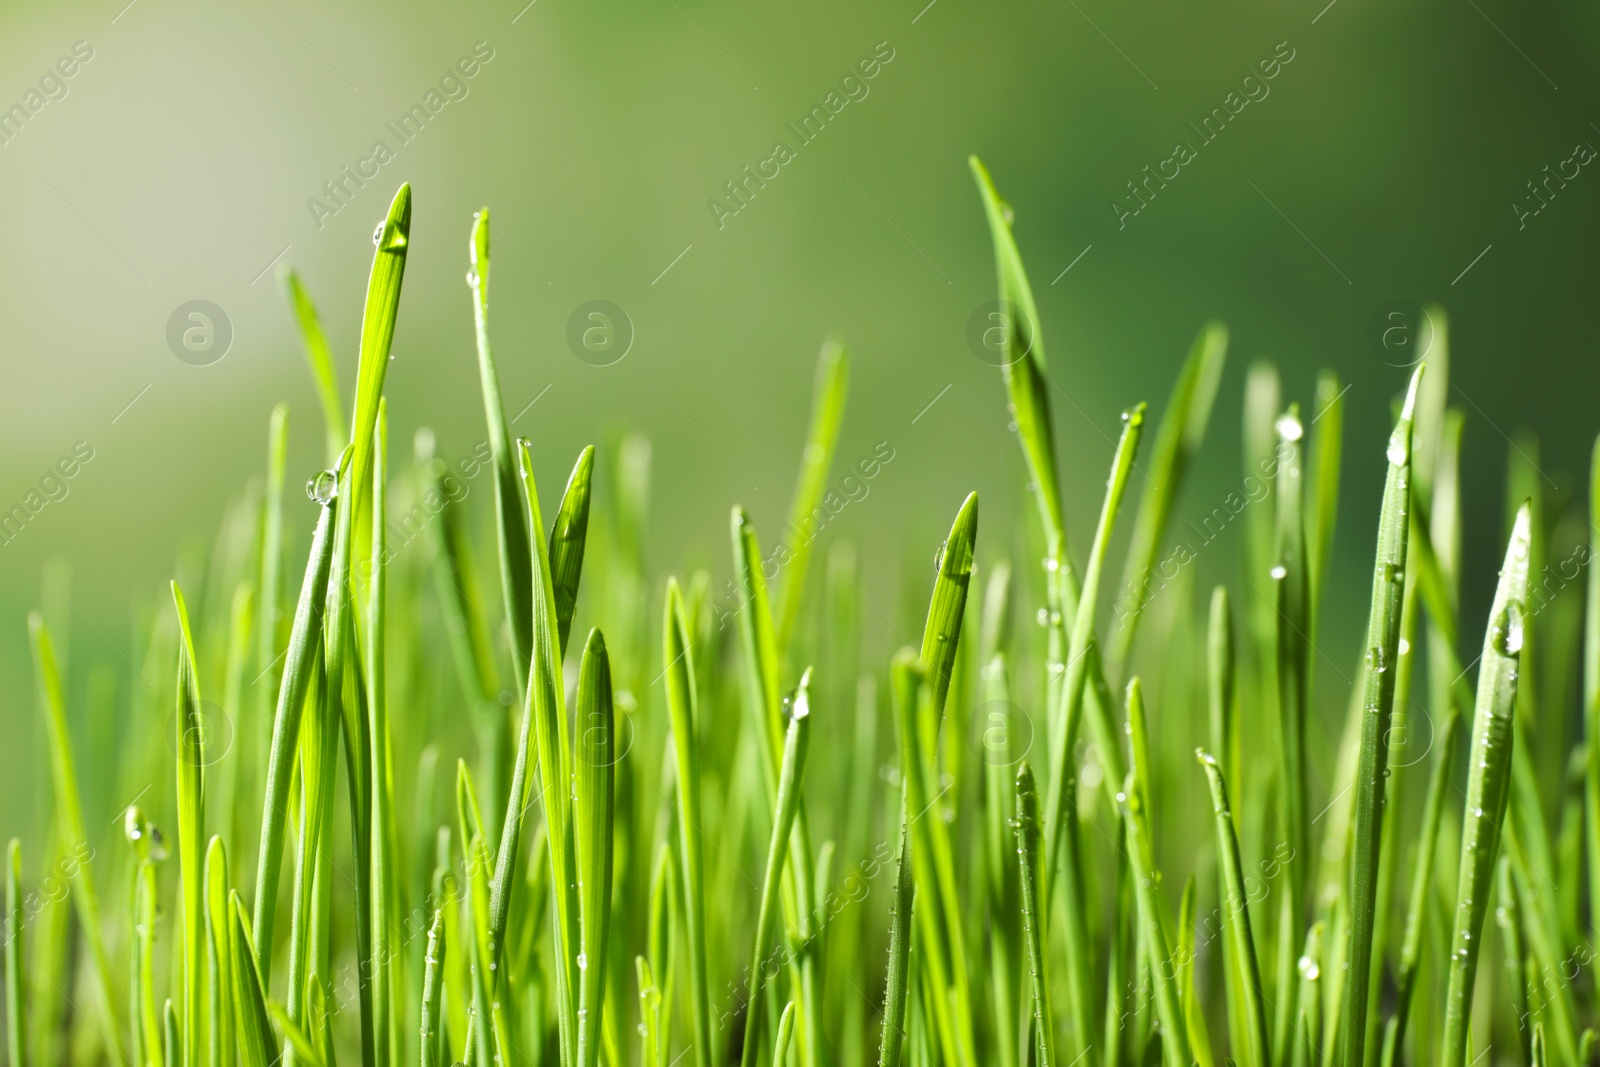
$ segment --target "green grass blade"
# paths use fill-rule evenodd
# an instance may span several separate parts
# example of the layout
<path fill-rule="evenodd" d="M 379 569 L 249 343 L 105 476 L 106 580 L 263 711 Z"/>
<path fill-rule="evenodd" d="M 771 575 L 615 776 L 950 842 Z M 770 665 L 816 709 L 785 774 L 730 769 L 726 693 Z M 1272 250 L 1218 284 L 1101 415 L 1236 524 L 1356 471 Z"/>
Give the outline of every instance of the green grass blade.
<path fill-rule="evenodd" d="M 1460 868 L 1448 962 L 1448 986 L 1440 1062 L 1441 1067 L 1461 1067 L 1465 1062 L 1474 982 L 1499 841 L 1508 798 L 1513 737 L 1512 727 L 1523 626 L 1523 605 L 1527 596 L 1531 515 L 1526 504 L 1517 514 L 1498 582 L 1480 662 L 1467 791 L 1462 822 Z"/>
<path fill-rule="evenodd" d="M 285 268 L 280 273 L 280 279 L 286 300 L 293 314 L 310 365 L 325 419 L 328 457 L 336 456 L 349 439 L 345 425 L 339 387 L 333 358 L 314 305 L 298 274 L 293 269 Z"/>
<path fill-rule="evenodd" d="M 171 999 L 166 998 L 162 1011 L 162 1038 L 163 1062 L 169 1065 L 177 1065 L 183 1063 L 176 1010 Z"/>
<path fill-rule="evenodd" d="M 1175 962 L 1180 973 L 1180 996 L 1187 1034 L 1198 1067 L 1214 1067 L 1208 1031 L 1196 981 L 1197 966 L 1195 953 L 1198 882 L 1192 873 L 1186 883 L 1180 905 Z"/>
<path fill-rule="evenodd" d="M 1142 498 L 1134 525 L 1117 604 L 1112 611 L 1116 629 L 1111 641 L 1109 659 L 1113 675 L 1119 675 L 1130 654 L 1139 621 L 1148 598 L 1151 575 L 1173 505 L 1183 485 L 1189 465 L 1203 441 L 1226 357 L 1229 332 L 1219 321 L 1205 325 L 1190 348 L 1157 430 L 1147 477 L 1149 488 Z"/>
<path fill-rule="evenodd" d="M 558 648 L 564 657 L 576 606 L 587 538 L 594 459 L 594 446 L 586 446 L 581 453 L 570 476 L 550 535 L 548 549 L 557 620 Z"/>
<path fill-rule="evenodd" d="M 532 587 L 530 529 L 519 493 L 517 460 L 505 418 L 497 370 L 488 337 L 488 302 L 490 263 L 490 215 L 486 206 L 476 214 L 469 244 L 469 283 L 472 293 L 480 381 L 490 447 L 494 465 L 494 493 L 497 537 L 500 554 L 503 598 L 512 636 L 513 657 L 520 690 L 526 686 L 525 673 L 532 654 Z"/>
<path fill-rule="evenodd" d="M 1586 846 L 1590 911 L 1590 938 L 1600 937 L 1600 567 L 1593 562 L 1600 557 L 1600 437 L 1596 437 L 1591 457 L 1589 514 L 1590 526 L 1590 564 L 1587 577 L 1585 627 L 1583 653 L 1583 732 L 1586 758 L 1585 771 Z M 1597 954 L 1597 973 L 1600 973 L 1600 954 Z"/>
<path fill-rule="evenodd" d="M 297 1057 L 308 1067 L 325 1067 L 321 1051 L 298 1025 L 290 1019 L 286 1010 L 279 1003 L 269 998 L 266 1002 L 267 1013 L 272 1024 Z"/>
<path fill-rule="evenodd" d="M 1020 867 L 1021 911 L 1028 963 L 1031 1013 L 1038 1067 L 1052 1067 L 1056 1062 L 1054 1017 L 1050 1005 L 1047 959 L 1043 946 L 1042 913 L 1040 894 L 1040 828 L 1037 790 L 1031 766 L 1024 760 L 1017 773 L 1015 784 L 1015 835 Z"/>
<path fill-rule="evenodd" d="M 425 951 L 420 1017 L 420 1067 L 442 1067 L 443 1021 L 441 998 L 443 986 L 443 962 L 446 949 L 444 917 L 442 910 L 435 910 L 429 930 Z"/>
<path fill-rule="evenodd" d="M 1336 521 L 1341 469 L 1343 431 L 1343 394 L 1337 375 L 1330 371 L 1322 371 L 1317 382 L 1309 465 L 1313 476 L 1310 518 L 1306 525 L 1309 615 L 1314 627 L 1319 616 L 1323 590 L 1331 554 Z"/>
<path fill-rule="evenodd" d="M 241 1064 L 245 1067 L 270 1067 L 278 1061 L 278 1051 L 266 1005 L 265 987 L 257 961 L 257 954 L 251 938 L 248 921 L 238 895 L 236 891 L 230 893 L 230 910 L 234 919 L 231 937 L 233 949 L 234 994 L 238 1013 L 238 1035 Z"/>
<path fill-rule="evenodd" d="M 177 830 L 180 865 L 183 962 L 182 987 L 184 1029 L 181 1048 L 184 1064 L 199 1064 L 202 1020 L 201 993 L 204 977 L 203 862 L 202 853 L 205 825 L 204 769 L 207 763 L 200 691 L 187 607 L 176 580 L 171 585 L 181 636 L 177 676 L 176 731 L 178 816 Z"/>
<path fill-rule="evenodd" d="M 617 756 L 609 658 L 601 631 L 592 629 L 583 654 L 575 708 L 575 772 L 576 800 L 574 813 L 580 895 L 581 951 L 579 970 L 578 1067 L 593 1067 L 598 1062 L 602 1029 L 614 859 L 615 767 Z"/>
<path fill-rule="evenodd" d="M 213 835 L 207 848 L 205 870 L 206 941 L 209 967 L 208 1002 L 210 1026 L 209 1067 L 221 1067 L 232 1062 L 236 1051 L 235 1026 L 236 1019 L 232 916 L 229 900 L 231 890 L 227 854 L 221 838 Z"/>
<path fill-rule="evenodd" d="M 1234 715 L 1234 705 L 1237 675 L 1232 606 L 1226 587 L 1218 585 L 1214 590 L 1210 606 L 1208 637 L 1208 666 L 1207 681 L 1209 744 L 1218 766 L 1226 779 L 1237 780 L 1239 771 L 1237 731 Z"/>
<path fill-rule="evenodd" d="M 393 851 L 393 794 L 390 729 L 387 694 L 387 605 L 388 601 L 387 492 L 388 421 L 386 399 L 380 399 L 374 441 L 374 459 L 371 488 L 373 516 L 367 613 L 366 656 L 366 701 L 371 723 L 368 754 L 371 819 L 368 850 L 370 859 L 373 1031 L 375 1060 L 382 1065 L 390 1062 L 390 1011 L 395 954 L 392 948 L 391 906 L 396 890 L 395 858 Z"/>
<path fill-rule="evenodd" d="M 26 919 L 21 888 L 21 842 L 13 837 L 8 844 L 6 862 L 5 975 L 8 1062 L 15 1067 L 27 1067 L 26 1004 L 23 931 Z"/>
<path fill-rule="evenodd" d="M 51 636 L 39 612 L 29 615 L 29 630 L 41 706 L 45 717 L 50 758 L 53 798 L 61 830 L 71 850 L 87 845 L 62 685 Z M 84 870 L 72 882 L 74 901 L 100 994 L 105 1021 L 105 1039 L 113 1060 L 123 1060 L 124 1056 L 109 957 L 105 945 L 98 898 L 90 872 Z"/>
<path fill-rule="evenodd" d="M 774 1056 L 772 1062 L 775 1067 L 787 1067 L 789 1051 L 793 1034 L 797 1003 L 791 999 L 786 1005 L 780 1017 L 775 1044 Z"/>
<path fill-rule="evenodd" d="M 684 890 L 683 908 L 688 960 L 690 1016 L 693 1036 L 692 1045 L 696 1067 L 712 1067 L 713 1053 L 705 920 L 706 906 L 701 837 L 702 825 L 699 755 L 696 725 L 698 716 L 692 653 L 684 619 L 681 593 L 675 581 L 668 582 L 663 629 L 663 654 L 666 695 L 676 767 L 680 864 Z"/>
<path fill-rule="evenodd" d="M 1238 960 L 1241 980 L 1237 988 L 1246 1024 L 1243 1031 L 1248 1045 L 1239 1051 L 1244 1067 L 1268 1067 L 1271 1041 L 1263 999 L 1262 973 L 1249 913 L 1245 873 L 1224 773 L 1217 758 L 1204 750 L 1197 750 L 1196 756 L 1206 772 L 1212 800 L 1218 860 L 1219 894 L 1224 912 L 1223 922 L 1234 957 Z"/>
<path fill-rule="evenodd" d="M 158 909 L 158 887 L 155 865 L 166 857 L 166 848 L 160 831 L 148 821 L 139 807 L 131 805 L 124 814 L 125 835 L 134 852 L 135 859 L 131 890 L 128 926 L 132 933 L 129 957 L 129 1008 L 133 1026 L 135 1062 L 146 1062 L 155 1067 L 164 1067 L 162 1020 L 157 1008 L 155 985 L 154 950 Z"/>
<path fill-rule="evenodd" d="M 270 975 L 272 945 L 289 792 L 305 697 L 319 656 L 333 547 L 333 530 L 339 505 L 335 498 L 320 510 L 290 633 L 272 726 L 255 886 L 253 935 L 254 943 L 265 947 L 265 974 Z"/>
<path fill-rule="evenodd" d="M 810 423 L 791 509 L 786 544 L 787 554 L 779 590 L 776 638 L 780 656 L 790 649 L 803 600 L 810 556 L 819 528 L 827 523 L 826 511 L 820 521 L 817 515 L 837 445 L 847 391 L 849 360 L 844 346 L 831 339 L 823 344 L 818 360 Z"/>
<path fill-rule="evenodd" d="M 960 508 L 939 554 L 937 576 L 925 623 L 920 658 L 936 719 L 942 719 L 955 661 L 971 576 L 978 521 L 978 498 L 975 492 L 968 495 Z"/>
<path fill-rule="evenodd" d="M 1523 938 L 1523 922 L 1513 884 L 1510 859 L 1502 852 L 1497 867 L 1495 894 L 1497 899 L 1496 923 L 1501 929 L 1504 942 L 1503 952 L 1507 971 L 1506 980 L 1523 1062 L 1530 1062 L 1532 1057 L 1531 1017 L 1525 970 L 1527 955 Z"/>
<path fill-rule="evenodd" d="M 909 953 L 911 944 L 915 884 L 911 863 L 908 818 L 908 811 L 903 801 L 901 806 L 900 837 L 894 892 L 891 902 L 888 959 L 882 1028 L 878 1060 L 879 1067 L 899 1067 L 906 1031 L 906 1009 L 910 979 Z"/>
<path fill-rule="evenodd" d="M 1140 930 L 1155 992 L 1155 1013 L 1161 1027 L 1163 1056 L 1170 1067 L 1187 1067 L 1194 1062 L 1176 980 L 1170 923 L 1160 889 L 1160 876 L 1156 867 L 1149 792 L 1150 770 L 1142 688 L 1137 676 L 1129 681 L 1127 692 L 1127 732 L 1129 740 L 1131 769 L 1121 794 L 1129 845 L 1128 857 L 1132 867 Z"/>
<path fill-rule="evenodd" d="M 1355 819 L 1349 903 L 1350 934 L 1339 1045 L 1341 1061 L 1349 1067 L 1359 1067 L 1365 1059 L 1370 986 L 1385 785 L 1389 767 L 1389 735 L 1393 710 L 1409 535 L 1412 428 L 1417 391 L 1424 369 L 1417 367 L 1387 450 L 1388 468 L 1380 516 L 1365 661 L 1361 754 L 1354 786 Z"/>
<path fill-rule="evenodd" d="M 757 1063 L 766 969 L 766 955 L 792 828 L 797 814 L 810 730 L 810 670 L 802 678 L 792 705 L 793 711 L 787 728 L 772 830 L 760 894 L 756 931 L 748 974 L 747 1008 L 741 1058 L 742 1067 L 753 1067 Z"/>
<path fill-rule="evenodd" d="M 1307 729 L 1309 669 L 1309 612 L 1301 439 L 1304 433 L 1297 405 L 1292 404 L 1276 422 L 1278 466 L 1276 491 L 1278 508 L 1274 567 L 1271 572 L 1276 609 L 1275 646 L 1278 685 L 1279 789 L 1285 840 L 1294 855 L 1308 855 L 1307 766 L 1305 735 Z M 1282 934 L 1285 945 L 1298 945 L 1306 918 L 1306 864 L 1292 864 L 1286 884 L 1289 929 Z M 1294 977 L 1287 966 L 1280 978 L 1280 993 L 1289 991 Z"/>

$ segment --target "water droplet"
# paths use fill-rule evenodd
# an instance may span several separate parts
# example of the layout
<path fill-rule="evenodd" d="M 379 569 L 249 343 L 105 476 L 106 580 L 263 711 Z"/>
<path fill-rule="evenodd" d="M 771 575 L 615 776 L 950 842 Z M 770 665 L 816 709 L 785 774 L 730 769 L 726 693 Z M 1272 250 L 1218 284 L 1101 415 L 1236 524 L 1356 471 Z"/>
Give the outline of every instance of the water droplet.
<path fill-rule="evenodd" d="M 1524 637 L 1524 614 L 1521 602 L 1515 599 L 1510 599 L 1503 610 L 1495 619 L 1491 629 L 1491 641 L 1496 651 L 1503 656 L 1517 656 L 1522 648 Z"/>
<path fill-rule="evenodd" d="M 1145 415 L 1145 407 L 1142 403 L 1134 407 L 1123 410 L 1121 414 L 1122 422 L 1132 428 L 1142 427 Z"/>
<path fill-rule="evenodd" d="M 336 470 L 329 469 L 321 471 L 308 480 L 306 487 L 308 497 L 320 505 L 327 507 L 336 499 L 338 491 L 338 474 Z"/>
<path fill-rule="evenodd" d="M 1391 438 L 1386 454 L 1390 464 L 1394 466 L 1405 466 L 1409 459 L 1409 435 L 1398 429 Z"/>
<path fill-rule="evenodd" d="M 406 232 L 399 224 L 390 227 L 386 221 L 378 224 L 374 231 L 373 238 L 374 245 L 381 251 L 393 252 L 403 249 L 407 246 L 408 240 Z"/>
<path fill-rule="evenodd" d="M 1301 956 L 1298 961 L 1297 968 L 1302 978 L 1308 981 L 1317 981 L 1320 976 L 1320 967 L 1317 960 L 1309 956 Z"/>
<path fill-rule="evenodd" d="M 473 269 L 469 269 L 465 276 L 467 285 L 475 289 L 478 287 L 479 279 L 477 272 Z"/>
<path fill-rule="evenodd" d="M 1050 614 L 1047 609 L 1041 607 L 1036 614 L 1036 620 L 1038 625 L 1042 627 L 1048 627 L 1050 620 Z"/>
<path fill-rule="evenodd" d="M 1017 422 L 1013 420 L 1007 422 L 1007 428 L 1008 432 L 1017 432 L 1019 427 Z"/>
<path fill-rule="evenodd" d="M 1411 647 L 1410 643 L 1406 638 L 1402 637 L 1398 643 L 1398 654 L 1403 656 L 1409 654 Z"/>
<path fill-rule="evenodd" d="M 1280 416 L 1275 423 L 1275 428 L 1278 435 L 1286 441 L 1295 442 L 1301 440 L 1304 434 L 1303 426 L 1297 415 L 1291 411 Z"/>
<path fill-rule="evenodd" d="M 1270 576 L 1275 580 L 1283 580 L 1287 575 L 1287 568 L 1280 564 L 1273 567 L 1270 572 Z"/>
<path fill-rule="evenodd" d="M 576 961 L 577 965 L 580 970 L 587 970 L 587 958 L 586 953 L 580 952 L 577 956 Z M 580 1009 L 581 1014 L 582 1009 Z"/>
<path fill-rule="evenodd" d="M 934 568 L 936 573 L 941 572 L 947 547 L 947 542 L 942 542 L 936 551 L 934 563 Z"/>
<path fill-rule="evenodd" d="M 1374 646 L 1368 649 L 1365 658 L 1365 663 L 1368 670 L 1378 674 L 1384 673 L 1388 666 L 1384 650 L 1379 646 Z"/>

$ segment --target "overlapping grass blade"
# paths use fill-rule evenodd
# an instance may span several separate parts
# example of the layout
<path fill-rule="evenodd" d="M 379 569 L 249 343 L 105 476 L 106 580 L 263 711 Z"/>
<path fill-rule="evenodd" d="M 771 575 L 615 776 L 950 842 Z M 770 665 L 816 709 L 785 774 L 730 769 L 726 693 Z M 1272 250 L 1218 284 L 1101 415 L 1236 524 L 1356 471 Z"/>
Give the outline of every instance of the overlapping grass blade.
<path fill-rule="evenodd" d="M 787 652 L 791 645 L 805 592 L 809 561 L 818 531 L 827 521 L 826 516 L 819 521 L 816 514 L 823 497 L 842 421 L 848 383 L 849 361 L 845 348 L 835 340 L 825 341 L 818 359 L 811 417 L 800 472 L 792 502 L 786 539 L 787 556 L 778 595 L 776 642 L 780 654 Z"/>
<path fill-rule="evenodd" d="M 1512 724 L 1527 591 L 1531 513 L 1526 504 L 1516 517 L 1496 591 L 1482 653 L 1473 726 L 1467 791 L 1462 821 L 1460 867 L 1449 955 L 1448 985 L 1439 1062 L 1442 1067 L 1461 1067 L 1465 1063 L 1473 990 L 1480 953 L 1483 922 L 1488 907 L 1499 839 L 1508 799 L 1513 737 Z"/>
<path fill-rule="evenodd" d="M 586 446 L 581 452 L 570 476 L 554 523 L 550 532 L 548 550 L 557 622 L 558 647 L 564 658 L 577 601 L 587 538 L 594 458 L 594 446 Z"/>
<path fill-rule="evenodd" d="M 391 917 L 398 903 L 395 871 L 391 745 L 387 689 L 387 602 L 388 598 L 387 495 L 387 464 L 388 448 L 387 401 L 380 398 L 374 441 L 374 459 L 371 491 L 374 516 L 368 584 L 366 648 L 366 702 L 371 724 L 368 759 L 370 783 L 370 865 L 373 1029 L 374 1059 L 382 1065 L 390 1061 L 390 1010 L 396 958 Z"/>
<path fill-rule="evenodd" d="M 232 930 L 234 994 L 238 1015 L 237 1031 L 241 1064 L 245 1067 L 270 1067 L 278 1061 L 279 1055 L 266 1005 L 265 987 L 257 961 L 257 955 L 249 930 L 249 923 L 237 893 L 233 890 L 230 894 L 229 909 L 234 917 Z"/>
<path fill-rule="evenodd" d="M 1388 468 L 1380 517 L 1365 660 L 1361 755 L 1353 790 L 1356 814 L 1351 868 L 1350 929 L 1346 984 L 1339 1042 L 1341 1062 L 1349 1067 L 1360 1067 L 1366 1056 L 1369 997 L 1385 785 L 1389 767 L 1390 724 L 1394 706 L 1397 661 L 1409 542 L 1412 429 L 1417 392 L 1424 368 L 1417 367 L 1387 450 Z"/>

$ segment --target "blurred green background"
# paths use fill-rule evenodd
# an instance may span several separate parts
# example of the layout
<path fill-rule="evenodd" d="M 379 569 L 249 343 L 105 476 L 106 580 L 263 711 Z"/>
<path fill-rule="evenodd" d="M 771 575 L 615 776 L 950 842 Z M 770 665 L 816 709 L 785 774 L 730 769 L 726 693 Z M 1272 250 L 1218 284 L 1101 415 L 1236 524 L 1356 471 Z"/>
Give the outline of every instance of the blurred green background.
<path fill-rule="evenodd" d="M 1041 304 L 1076 552 L 1098 503 L 1119 410 L 1143 398 L 1159 411 L 1188 343 L 1207 318 L 1225 319 L 1234 340 L 1207 443 L 1176 518 L 1202 514 L 1238 484 L 1240 387 L 1252 359 L 1277 360 L 1288 398 L 1309 403 L 1316 370 L 1332 366 L 1348 384 L 1345 489 L 1325 650 L 1348 663 L 1365 602 L 1390 403 L 1406 375 L 1370 338 L 1373 319 L 1397 302 L 1439 301 L 1451 315 L 1454 401 L 1466 410 L 1467 619 L 1481 619 L 1500 546 L 1508 436 L 1533 426 L 1552 495 L 1580 487 L 1595 424 L 1593 347 L 1600 176 L 1584 165 L 1536 216 L 1528 184 L 1600 139 L 1594 68 L 1600 13 L 1592 4 L 1513 5 L 1500 0 L 1203 4 L 938 0 L 755 5 L 709 0 L 324 5 L 288 0 L 217 4 L 112 0 L 0 8 L 0 108 L 22 104 L 62 56 L 92 52 L 0 148 L 0 510 L 22 503 L 48 469 L 82 440 L 94 457 L 0 552 L 0 718 L 15 740 L 0 748 L 0 806 L 9 825 L 44 792 L 24 615 L 38 603 L 48 560 L 73 627 L 74 670 L 96 659 L 131 677 L 138 607 L 160 604 L 178 561 L 209 546 L 226 505 L 262 467 L 270 405 L 291 404 L 290 485 L 326 465 L 320 410 L 273 268 L 293 263 L 317 300 L 349 392 L 372 230 L 401 180 L 416 190 L 411 253 L 388 387 L 398 466 L 416 427 L 430 425 L 452 459 L 484 439 L 465 267 L 472 208 L 494 208 L 493 330 L 508 414 L 530 438 L 552 494 L 580 447 L 621 426 L 645 432 L 656 446 L 651 557 L 658 571 L 705 563 L 726 578 L 727 508 L 740 501 L 775 535 L 793 484 L 818 345 L 830 333 L 847 341 L 855 361 L 840 464 L 888 442 L 896 457 L 830 533 L 859 539 L 870 598 L 895 604 L 907 553 L 920 568 L 966 490 L 981 491 L 980 559 L 1014 550 L 1025 500 L 998 373 L 968 347 L 968 319 L 995 292 L 990 243 L 965 156 L 979 153 L 1017 213 L 1016 232 Z M 174 309 L 199 298 L 223 308 L 234 336 L 225 358 L 202 367 L 176 359 L 165 336 Z M 577 359 L 566 338 L 575 308 L 599 298 L 623 308 L 634 336 L 625 359 L 604 368 Z M 407 144 L 388 130 L 473 49 L 490 57 Z M 782 139 L 797 155 L 722 226 L 708 203 Z M 892 57 L 807 145 L 789 129 L 875 51 Z M 336 212 L 319 220 L 307 202 L 383 139 L 394 156 Z M 1134 217 L 1127 185 L 1170 157 L 1179 141 L 1197 153 Z M 294 490 L 287 509 L 295 586 L 314 507 Z M 1208 143 L 1195 127 L 1247 91 L 1257 95 Z M 1204 554 L 1201 582 L 1232 576 L 1236 550 Z M 1261 61 L 1289 56 L 1269 82 L 1242 83 Z"/>

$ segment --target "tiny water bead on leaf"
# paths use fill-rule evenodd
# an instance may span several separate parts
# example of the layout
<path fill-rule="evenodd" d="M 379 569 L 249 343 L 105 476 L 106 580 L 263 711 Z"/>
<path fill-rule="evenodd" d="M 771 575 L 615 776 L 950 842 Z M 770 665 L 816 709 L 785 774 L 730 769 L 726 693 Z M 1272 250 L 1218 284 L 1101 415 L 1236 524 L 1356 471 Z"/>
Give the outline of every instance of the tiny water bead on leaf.
<path fill-rule="evenodd" d="M 1507 602 L 1503 611 L 1497 615 L 1492 625 L 1490 637 L 1494 648 L 1502 656 L 1513 657 L 1518 655 L 1523 648 L 1525 620 L 1521 600 L 1513 599 Z"/>
<path fill-rule="evenodd" d="M 1288 442 L 1298 442 L 1304 437 L 1304 429 L 1301 421 L 1296 413 L 1291 411 L 1285 413 L 1278 418 L 1275 424 L 1275 430 L 1279 437 Z"/>
<path fill-rule="evenodd" d="M 337 497 L 339 485 L 339 472 L 333 469 L 327 469 L 318 472 L 307 481 L 306 490 L 308 498 L 324 507 L 331 505 Z"/>

